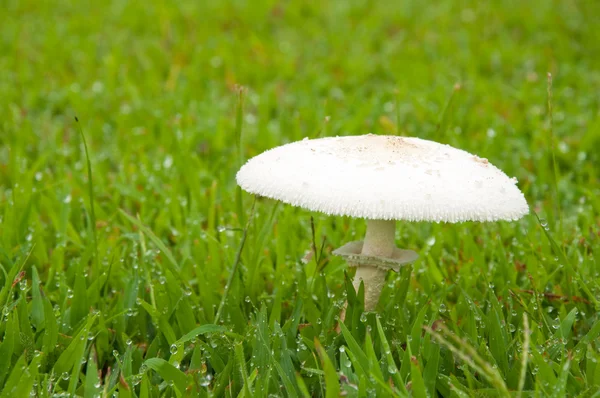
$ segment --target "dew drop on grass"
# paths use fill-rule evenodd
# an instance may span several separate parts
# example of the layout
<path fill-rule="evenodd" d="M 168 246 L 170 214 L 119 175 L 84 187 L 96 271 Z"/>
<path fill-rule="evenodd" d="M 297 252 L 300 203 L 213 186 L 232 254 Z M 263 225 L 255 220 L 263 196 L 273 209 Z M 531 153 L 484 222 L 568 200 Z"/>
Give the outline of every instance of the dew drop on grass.
<path fill-rule="evenodd" d="M 367 320 L 367 316 L 366 312 L 363 312 L 360 317 L 360 322 L 365 323 Z"/>
<path fill-rule="evenodd" d="M 163 167 L 166 169 L 170 169 L 173 164 L 173 158 L 171 155 L 167 155 L 164 160 L 163 163 Z"/>
<path fill-rule="evenodd" d="M 509 324 L 509 330 L 511 333 L 516 331 L 516 326 L 513 324 Z"/>
<path fill-rule="evenodd" d="M 64 372 L 61 374 L 61 378 L 64 380 L 68 380 L 69 378 L 70 377 L 68 372 Z"/>
<path fill-rule="evenodd" d="M 200 379 L 200 386 L 204 387 L 208 387 L 210 384 L 210 380 L 207 374 L 207 377 L 204 377 Z"/>
<path fill-rule="evenodd" d="M 132 377 L 131 375 L 131 383 L 135 386 L 137 386 L 141 381 L 141 376 L 137 375 L 133 375 Z"/>
<path fill-rule="evenodd" d="M 175 354 L 177 353 L 178 349 L 177 345 L 173 344 L 170 347 L 170 353 L 174 355 Z"/>
<path fill-rule="evenodd" d="M 439 312 L 443 314 L 444 313 L 446 312 L 446 308 L 445 304 L 441 303 L 443 304 L 440 304 L 439 308 Z"/>
<path fill-rule="evenodd" d="M 388 373 L 393 375 L 394 374 L 398 371 L 397 370 L 395 366 L 390 364 L 388 367 Z"/>

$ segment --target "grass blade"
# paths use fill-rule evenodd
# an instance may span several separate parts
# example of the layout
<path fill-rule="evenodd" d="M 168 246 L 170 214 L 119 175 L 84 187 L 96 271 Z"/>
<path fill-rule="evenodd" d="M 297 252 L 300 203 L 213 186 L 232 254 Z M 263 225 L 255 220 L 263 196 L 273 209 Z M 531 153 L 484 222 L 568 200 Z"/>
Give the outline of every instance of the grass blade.
<path fill-rule="evenodd" d="M 160 251 L 164 254 L 168 261 L 166 264 L 169 269 L 173 275 L 181 281 L 182 281 L 179 270 L 179 265 L 174 257 L 172 253 L 167 247 L 162 240 L 155 235 L 152 230 L 145 225 L 137 218 L 133 217 L 121 209 L 119 209 L 120 213 L 127 218 L 130 222 L 136 226 L 158 247 Z"/>
<path fill-rule="evenodd" d="M 319 341 L 315 337 L 314 343 L 318 354 L 321 361 L 322 366 L 325 376 L 325 382 L 326 398 L 336 398 L 340 396 L 340 391 L 339 378 L 334 365 Z"/>
<path fill-rule="evenodd" d="M 156 371 L 163 379 L 168 382 L 172 382 L 177 391 L 182 395 L 186 392 L 187 384 L 187 377 L 183 372 L 176 368 L 168 362 L 163 359 L 159 358 L 152 358 L 145 361 L 144 364 L 149 368 Z"/>
<path fill-rule="evenodd" d="M 438 124 L 438 128 L 437 132 L 440 137 L 445 134 L 447 129 L 449 125 L 452 114 L 453 108 L 453 104 L 457 95 L 457 93 L 461 90 L 462 86 L 457 82 L 453 87 L 451 94 L 442 113 L 442 115 Z"/>
<path fill-rule="evenodd" d="M 556 158 L 556 139 L 553 127 L 553 108 L 552 73 L 547 73 L 547 99 L 548 121 L 548 127 L 550 134 L 550 148 L 552 160 L 553 181 L 553 185 L 555 196 L 555 203 L 554 201 L 555 212 L 559 217 L 559 230 L 562 237 L 563 225 L 563 218 L 561 208 L 560 191 L 559 193 L 558 183 L 560 179 L 560 174 Z"/>
<path fill-rule="evenodd" d="M 232 284 L 238 268 L 240 261 L 242 252 L 247 238 L 247 234 L 249 226 L 253 216 L 256 202 L 256 197 L 255 197 L 250 211 L 250 215 L 247 222 L 243 232 L 241 240 L 228 280 L 226 284 L 224 292 L 220 302 L 218 308 L 214 321 L 215 325 L 219 322 L 230 288 Z"/>
<path fill-rule="evenodd" d="M 79 133 L 83 143 L 85 152 L 88 175 L 88 192 L 90 207 L 90 229 L 93 241 L 94 249 L 94 258 L 95 270 L 98 271 L 98 246 L 96 230 L 96 218 L 94 200 L 94 187 L 92 171 L 91 162 L 88 150 L 87 142 L 80 123 L 78 117 L 75 117 L 75 121 L 77 125 Z"/>
<path fill-rule="evenodd" d="M 452 333 L 442 324 L 436 325 L 444 333 L 442 334 L 429 327 L 423 327 L 429 333 L 441 344 L 445 346 L 476 371 L 487 379 L 489 383 L 495 387 L 500 395 L 506 397 L 510 397 L 510 394 L 502 377 L 496 369 L 495 369 L 484 360 L 481 357 L 472 346 Z M 454 342 L 447 340 L 445 336 L 450 337 Z"/>
<path fill-rule="evenodd" d="M 176 341 L 174 344 L 178 346 L 189 341 L 190 341 L 200 335 L 211 333 L 223 333 L 228 330 L 223 326 L 212 324 L 206 324 L 201 326 L 200 326 L 187 333 Z"/>
<path fill-rule="evenodd" d="M 527 367 L 529 356 L 530 332 L 528 318 L 526 313 L 523 313 L 523 323 L 524 327 L 523 334 L 523 343 L 520 374 L 518 388 L 517 397 L 521 397 L 522 393 L 525 383 L 527 371 Z"/>

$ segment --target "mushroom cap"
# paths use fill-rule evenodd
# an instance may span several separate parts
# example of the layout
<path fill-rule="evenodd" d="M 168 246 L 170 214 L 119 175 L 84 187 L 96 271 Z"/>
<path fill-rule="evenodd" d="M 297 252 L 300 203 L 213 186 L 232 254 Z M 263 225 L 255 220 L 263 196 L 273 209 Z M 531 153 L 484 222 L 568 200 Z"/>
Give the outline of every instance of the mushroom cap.
<path fill-rule="evenodd" d="M 248 192 L 311 210 L 328 214 L 372 219 L 447 222 L 516 220 L 530 212 L 526 200 L 516 185 L 516 178 L 511 178 L 486 160 L 448 145 L 412 137 L 369 135 L 349 136 L 302 140 L 271 149 L 249 160 L 237 173 L 237 183 Z"/>

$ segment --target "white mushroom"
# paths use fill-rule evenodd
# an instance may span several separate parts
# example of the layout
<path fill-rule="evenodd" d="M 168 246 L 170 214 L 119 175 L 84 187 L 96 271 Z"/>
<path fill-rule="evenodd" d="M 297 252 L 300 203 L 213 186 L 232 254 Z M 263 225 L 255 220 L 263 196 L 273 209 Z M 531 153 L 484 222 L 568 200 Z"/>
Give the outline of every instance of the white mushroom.
<path fill-rule="evenodd" d="M 249 160 L 237 173 L 237 182 L 246 191 L 307 209 L 328 214 L 363 218 L 367 219 L 367 231 L 364 241 L 351 242 L 333 252 L 348 259 L 349 265 L 358 267 L 354 282 L 357 289 L 362 279 L 365 289 L 365 310 L 372 310 L 377 303 L 388 269 L 396 270 L 403 264 L 413 262 L 418 256 L 414 251 L 397 249 L 395 245 L 395 220 L 448 222 L 516 220 L 527 214 L 529 210 L 525 198 L 516 185 L 516 179 L 511 179 L 487 160 L 447 145 L 417 138 L 370 135 L 325 138 L 299 141 L 271 149 Z"/>

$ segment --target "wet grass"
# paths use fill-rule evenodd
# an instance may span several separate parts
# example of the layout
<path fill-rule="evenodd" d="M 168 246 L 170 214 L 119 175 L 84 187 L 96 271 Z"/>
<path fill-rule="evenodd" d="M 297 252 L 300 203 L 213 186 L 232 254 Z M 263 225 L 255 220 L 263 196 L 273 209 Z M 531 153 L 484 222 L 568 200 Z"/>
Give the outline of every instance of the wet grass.
<path fill-rule="evenodd" d="M 595 21 L 600 6 L 594 1 L 464 2 L 320 2 L 234 1 L 173 4 L 7 1 L 0 16 L 0 390 L 4 396 L 164 397 L 173 396 L 493 396 L 598 396 L 600 389 L 600 185 L 598 172 L 600 140 L 600 43 Z M 234 174 L 243 160 L 273 146 L 308 137 L 370 133 L 418 136 L 447 143 L 480 155 L 515 177 L 535 213 L 515 223 L 457 224 L 402 223 L 398 229 L 397 244 L 420 252 L 419 261 L 390 276 L 376 313 L 363 314 L 360 293 L 356 295 L 346 276 L 347 266 L 330 251 L 364 234 L 364 222 L 309 212 L 246 195 L 235 186 Z M 337 328 L 337 316 L 348 299 L 346 322 Z"/>

